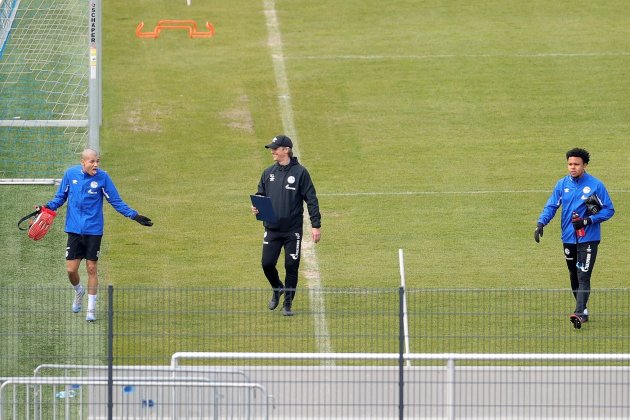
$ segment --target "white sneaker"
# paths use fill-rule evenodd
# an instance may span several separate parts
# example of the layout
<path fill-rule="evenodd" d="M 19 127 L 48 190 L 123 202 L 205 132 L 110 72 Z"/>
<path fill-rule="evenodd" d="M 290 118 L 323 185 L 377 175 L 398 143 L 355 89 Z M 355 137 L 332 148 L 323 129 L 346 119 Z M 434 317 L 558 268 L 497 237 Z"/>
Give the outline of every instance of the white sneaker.
<path fill-rule="evenodd" d="M 95 310 L 89 310 L 87 311 L 86 320 L 88 322 L 92 322 L 96 321 Z"/>
<path fill-rule="evenodd" d="M 82 300 L 85 294 L 85 289 L 81 286 L 79 290 L 75 292 L 75 295 L 72 306 L 72 312 L 74 313 L 79 313 L 82 307 Z"/>

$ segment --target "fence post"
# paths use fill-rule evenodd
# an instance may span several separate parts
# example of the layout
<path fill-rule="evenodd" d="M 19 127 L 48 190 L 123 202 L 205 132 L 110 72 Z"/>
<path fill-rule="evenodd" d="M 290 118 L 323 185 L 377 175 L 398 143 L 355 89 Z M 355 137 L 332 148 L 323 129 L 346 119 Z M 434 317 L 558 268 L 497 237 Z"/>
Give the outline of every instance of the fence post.
<path fill-rule="evenodd" d="M 113 285 L 108 285 L 108 327 L 107 325 L 108 332 L 108 374 L 107 393 L 108 402 L 107 404 L 108 420 L 113 420 Z"/>
<path fill-rule="evenodd" d="M 455 386 L 456 388 L 456 362 L 454 357 L 449 357 L 447 361 L 447 378 L 446 382 L 447 414 L 447 420 L 454 420 L 456 415 Z"/>
<path fill-rule="evenodd" d="M 405 273 L 404 266 L 403 249 L 399 249 L 399 263 L 400 267 L 401 287 L 403 290 L 401 300 L 402 298 L 402 313 L 403 329 L 405 349 L 405 354 L 410 354 L 409 336 L 408 315 L 407 310 L 406 287 Z M 411 366 L 411 362 L 410 359 L 406 359 L 406 366 Z"/>
<path fill-rule="evenodd" d="M 404 420 L 404 365 L 405 345 L 404 322 L 403 316 L 404 312 L 404 288 L 402 285 L 399 289 L 399 420 Z"/>

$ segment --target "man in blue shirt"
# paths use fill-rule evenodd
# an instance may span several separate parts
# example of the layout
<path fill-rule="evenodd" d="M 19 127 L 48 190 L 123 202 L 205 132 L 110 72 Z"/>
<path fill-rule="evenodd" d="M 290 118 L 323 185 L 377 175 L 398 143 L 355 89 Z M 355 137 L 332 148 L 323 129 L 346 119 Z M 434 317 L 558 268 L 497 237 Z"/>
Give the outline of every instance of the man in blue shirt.
<path fill-rule="evenodd" d="M 615 211 L 610 197 L 603 183 L 585 171 L 590 159 L 590 155 L 586 150 L 579 148 L 573 148 L 566 153 L 568 174 L 557 182 L 538 220 L 534 235 L 535 242 L 539 242 L 543 234 L 543 228 L 551 221 L 559 207 L 562 207 L 561 216 L 561 236 L 563 244 L 565 257 L 570 276 L 571 286 L 576 302 L 575 312 L 569 316 L 575 329 L 580 329 L 583 323 L 588 321 L 588 312 L 587 305 L 590 293 L 590 280 L 596 258 L 598 246 L 601 239 L 601 223 L 611 218 Z"/>
<path fill-rule="evenodd" d="M 100 159 L 98 152 L 91 149 L 87 149 L 82 152 L 81 159 L 81 164 L 70 168 L 66 171 L 55 195 L 44 207 L 55 210 L 63 205 L 67 200 L 67 207 L 65 225 L 65 231 L 68 235 L 66 254 L 66 268 L 69 280 L 75 290 L 75 295 L 72 306 L 72 311 L 76 313 L 80 312 L 85 289 L 80 284 L 79 266 L 82 259 L 86 259 L 86 267 L 88 275 L 88 305 L 86 319 L 90 323 L 96 320 L 95 314 L 98 285 L 97 264 L 104 227 L 103 208 L 103 197 L 107 200 L 119 213 L 145 226 L 153 226 L 152 221 L 127 205 L 121 198 L 113 182 L 107 173 L 99 169 Z"/>

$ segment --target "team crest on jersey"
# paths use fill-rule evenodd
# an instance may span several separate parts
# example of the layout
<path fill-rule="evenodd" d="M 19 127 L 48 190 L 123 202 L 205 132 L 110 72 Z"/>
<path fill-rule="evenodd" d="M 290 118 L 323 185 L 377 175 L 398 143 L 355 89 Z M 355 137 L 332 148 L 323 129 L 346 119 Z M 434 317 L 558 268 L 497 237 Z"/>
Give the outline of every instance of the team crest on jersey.
<path fill-rule="evenodd" d="M 90 184 L 91 189 L 92 188 L 96 188 L 98 187 L 98 183 L 96 181 L 92 181 Z"/>
<path fill-rule="evenodd" d="M 271 182 L 275 181 L 275 174 L 271 174 L 269 180 Z"/>
<path fill-rule="evenodd" d="M 584 194 L 587 194 L 591 192 L 591 188 L 587 186 L 585 187 L 584 187 L 582 191 L 583 191 Z"/>
<path fill-rule="evenodd" d="M 292 184 L 294 184 L 296 180 L 294 176 L 289 176 L 287 179 L 287 184 L 285 185 L 285 189 L 290 190 L 296 190 L 296 187 L 292 186 Z"/>

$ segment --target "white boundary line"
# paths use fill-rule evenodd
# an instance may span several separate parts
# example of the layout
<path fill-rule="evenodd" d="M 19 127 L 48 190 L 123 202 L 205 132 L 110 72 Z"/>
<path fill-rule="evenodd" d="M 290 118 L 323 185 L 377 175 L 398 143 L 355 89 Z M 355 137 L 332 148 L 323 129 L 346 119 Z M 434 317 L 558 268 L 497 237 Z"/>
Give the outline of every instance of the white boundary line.
<path fill-rule="evenodd" d="M 264 11 L 268 33 L 268 43 L 271 53 L 276 81 L 283 128 L 284 132 L 292 138 L 294 145 L 294 152 L 299 155 L 297 130 L 295 126 L 289 86 L 286 73 L 282 39 L 276 12 L 274 0 L 264 0 Z M 302 240 L 302 256 L 305 267 L 304 274 L 308 281 L 309 296 L 313 310 L 315 335 L 316 341 L 320 352 L 325 353 L 332 352 L 329 332 L 324 307 L 324 301 L 321 289 L 321 281 L 319 265 L 313 241 Z M 306 211 L 304 217 L 304 226 L 311 226 Z"/>
<path fill-rule="evenodd" d="M 630 56 L 630 52 L 569 53 L 552 53 L 534 53 L 512 54 L 438 54 L 416 55 L 323 55 L 319 56 L 313 55 L 291 57 L 290 60 L 349 60 L 364 61 L 395 60 L 420 60 L 443 59 L 476 58 L 572 58 L 605 57 L 626 57 Z"/>
<path fill-rule="evenodd" d="M 551 190 L 472 190 L 470 191 L 402 191 L 396 192 L 392 191 L 388 192 L 379 192 L 375 191 L 371 192 L 358 192 L 318 193 L 319 196 L 344 197 L 367 196 L 398 196 L 421 195 L 480 195 L 503 194 L 522 194 L 545 193 L 551 193 Z M 617 194 L 622 193 L 630 193 L 630 190 L 609 190 L 609 193 Z"/>

